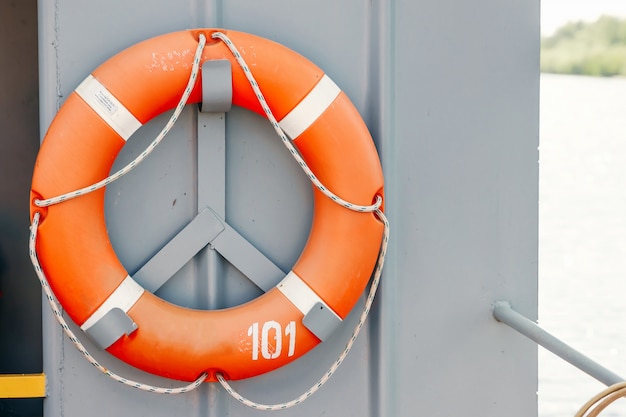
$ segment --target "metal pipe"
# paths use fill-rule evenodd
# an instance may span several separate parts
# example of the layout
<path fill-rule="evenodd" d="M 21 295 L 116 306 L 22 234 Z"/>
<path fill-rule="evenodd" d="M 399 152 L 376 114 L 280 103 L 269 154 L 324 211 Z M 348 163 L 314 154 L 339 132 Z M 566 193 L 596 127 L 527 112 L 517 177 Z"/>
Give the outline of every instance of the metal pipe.
<path fill-rule="evenodd" d="M 509 302 L 505 301 L 498 301 L 494 303 L 492 311 L 495 318 L 499 321 L 506 324 L 523 335 L 527 337 L 589 375 L 608 386 L 624 381 L 625 379 L 589 358 L 546 331 L 532 321 L 516 311 L 511 306 Z"/>

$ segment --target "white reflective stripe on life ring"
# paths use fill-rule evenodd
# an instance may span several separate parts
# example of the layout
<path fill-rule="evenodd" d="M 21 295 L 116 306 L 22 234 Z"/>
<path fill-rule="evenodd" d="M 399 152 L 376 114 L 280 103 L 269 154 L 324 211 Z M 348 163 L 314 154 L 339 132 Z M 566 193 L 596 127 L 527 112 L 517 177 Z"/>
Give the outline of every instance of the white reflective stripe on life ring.
<path fill-rule="evenodd" d="M 135 131 L 143 124 L 102 84 L 94 77 L 90 74 L 76 89 L 75 92 L 120 136 L 126 141 L 130 138 Z"/>
<path fill-rule="evenodd" d="M 303 100 L 294 107 L 279 123 L 284 132 L 293 140 L 299 136 L 318 119 L 321 114 L 328 108 L 337 97 L 341 91 L 339 87 L 325 74 Z"/>
<path fill-rule="evenodd" d="M 127 313 L 130 308 L 139 300 L 145 289 L 129 276 L 127 276 L 117 288 L 113 292 L 87 320 L 80 326 L 83 331 L 86 331 L 106 315 L 110 311 L 115 308 L 118 308 Z"/>
<path fill-rule="evenodd" d="M 286 298 L 306 316 L 319 301 L 326 309 L 334 314 L 340 322 L 342 321 L 341 317 L 333 310 L 296 274 L 291 270 L 286 276 L 276 287 Z"/>

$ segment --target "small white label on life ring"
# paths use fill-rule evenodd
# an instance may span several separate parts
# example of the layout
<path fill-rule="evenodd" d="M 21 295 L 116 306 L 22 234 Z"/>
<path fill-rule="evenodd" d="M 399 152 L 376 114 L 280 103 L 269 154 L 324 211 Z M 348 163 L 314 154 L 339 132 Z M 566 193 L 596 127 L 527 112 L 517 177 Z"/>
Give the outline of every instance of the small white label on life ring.
<path fill-rule="evenodd" d="M 141 122 L 103 85 L 93 76 L 89 75 L 75 90 L 78 95 L 120 136 L 126 141 L 141 126 Z"/>

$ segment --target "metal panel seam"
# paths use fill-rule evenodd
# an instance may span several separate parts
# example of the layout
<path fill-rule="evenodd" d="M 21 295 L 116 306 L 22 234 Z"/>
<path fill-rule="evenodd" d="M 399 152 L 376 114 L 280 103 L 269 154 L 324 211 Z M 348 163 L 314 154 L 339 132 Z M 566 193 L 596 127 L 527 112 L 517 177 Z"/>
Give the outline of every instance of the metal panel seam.
<path fill-rule="evenodd" d="M 378 48 L 377 54 L 373 54 L 369 65 L 378 67 L 378 76 L 371 81 L 378 84 L 378 113 L 374 117 L 378 119 L 378 145 L 385 177 L 385 187 L 386 201 L 398 201 L 394 197 L 396 193 L 393 185 L 397 177 L 395 159 L 395 99 L 396 43 L 396 0 L 387 0 L 380 3 L 373 18 L 378 17 L 377 21 L 372 20 L 372 47 Z M 394 318 L 397 317 L 397 288 L 393 281 L 384 278 L 394 274 L 396 262 L 393 247 L 393 228 L 390 235 L 391 242 L 378 300 L 378 337 L 372 338 L 377 344 L 378 357 L 370 379 L 371 389 L 377 399 L 372 405 L 373 414 L 385 417 L 398 416 L 395 384 L 396 356 L 394 352 L 396 333 Z M 387 203 L 384 208 L 393 225 L 393 218 L 400 218 L 394 211 L 394 206 Z"/>

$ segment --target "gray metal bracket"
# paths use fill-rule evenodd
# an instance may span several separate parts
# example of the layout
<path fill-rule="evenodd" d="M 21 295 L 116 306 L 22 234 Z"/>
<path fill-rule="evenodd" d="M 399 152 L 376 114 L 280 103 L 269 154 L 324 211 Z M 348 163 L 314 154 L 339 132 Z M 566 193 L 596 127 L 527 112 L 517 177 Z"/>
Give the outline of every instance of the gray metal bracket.
<path fill-rule="evenodd" d="M 183 229 L 171 240 L 139 270 L 131 277 L 150 292 L 155 292 L 163 285 L 186 263 L 203 248 L 209 245 L 219 253 L 256 285 L 264 291 L 268 291 L 286 274 L 221 218 L 210 208 L 205 208 Z"/>
<path fill-rule="evenodd" d="M 286 274 L 266 257 L 255 247 L 247 240 L 214 213 L 216 220 L 222 222 L 224 228 L 223 232 L 216 236 L 210 243 L 211 247 L 213 248 L 258 287 L 266 292 L 275 286 Z"/>
<path fill-rule="evenodd" d="M 125 334 L 130 335 L 137 329 L 137 325 L 133 321 L 124 311 L 119 308 L 114 308 L 109 311 L 99 320 L 85 331 L 100 349 L 105 350 Z"/>
<path fill-rule="evenodd" d="M 131 277 L 150 292 L 154 293 L 163 285 L 183 266 L 204 247 L 217 236 L 225 230 L 224 226 L 210 209 L 204 209 L 184 228 Z"/>
<path fill-rule="evenodd" d="M 202 67 L 203 102 L 197 113 L 197 209 L 200 213 L 205 207 L 209 207 L 222 218 L 226 218 L 226 112 L 230 110 L 232 97 L 232 72 L 230 61 L 206 61 Z M 201 307 L 208 309 L 216 309 L 222 307 L 222 303 L 224 284 L 221 279 L 225 274 L 227 268 L 220 256 L 213 248 L 207 246 L 196 255 L 196 262 L 198 277 L 197 299 Z"/>
<path fill-rule="evenodd" d="M 317 302 L 309 312 L 304 317 L 302 321 L 304 326 L 323 342 L 327 340 L 338 326 L 342 323 L 342 319 L 322 303 Z"/>
<path fill-rule="evenodd" d="M 204 113 L 223 113 L 229 111 L 232 106 L 232 77 L 231 62 L 228 60 L 208 60 L 203 63 L 201 71 L 202 75 L 202 102 L 199 110 Z"/>

